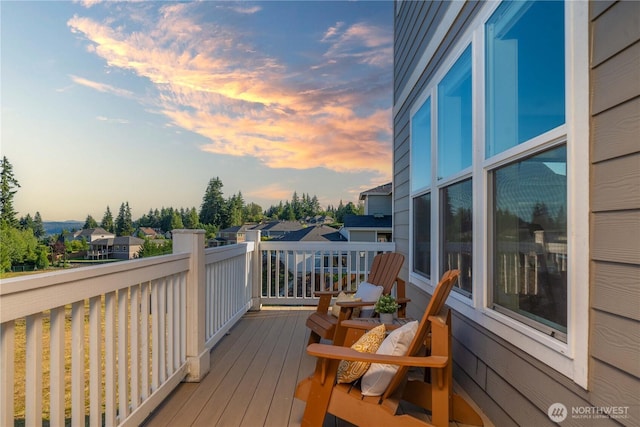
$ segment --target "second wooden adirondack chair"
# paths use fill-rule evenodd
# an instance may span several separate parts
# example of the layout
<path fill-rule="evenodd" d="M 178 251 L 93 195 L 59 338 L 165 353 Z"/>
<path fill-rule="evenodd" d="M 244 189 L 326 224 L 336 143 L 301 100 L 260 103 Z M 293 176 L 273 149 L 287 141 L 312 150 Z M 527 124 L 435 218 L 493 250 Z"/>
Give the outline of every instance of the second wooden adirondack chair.
<path fill-rule="evenodd" d="M 375 301 L 344 302 L 339 303 L 341 311 L 337 317 L 330 312 L 330 305 L 332 297 L 337 296 L 339 291 L 321 291 L 314 294 L 320 298 L 315 312 L 311 314 L 305 323 L 310 330 L 309 344 L 318 342 L 322 339 L 333 340 L 337 324 L 342 321 L 350 319 L 355 308 L 374 305 Z M 404 316 L 404 310 L 408 301 L 405 297 L 404 281 L 397 277 L 404 261 L 404 255 L 397 253 L 385 253 L 376 255 L 373 261 L 370 273 L 367 278 L 368 283 L 383 287 L 382 294 L 391 294 L 394 283 L 397 283 L 396 294 L 398 301 L 401 305 L 398 316 Z"/>

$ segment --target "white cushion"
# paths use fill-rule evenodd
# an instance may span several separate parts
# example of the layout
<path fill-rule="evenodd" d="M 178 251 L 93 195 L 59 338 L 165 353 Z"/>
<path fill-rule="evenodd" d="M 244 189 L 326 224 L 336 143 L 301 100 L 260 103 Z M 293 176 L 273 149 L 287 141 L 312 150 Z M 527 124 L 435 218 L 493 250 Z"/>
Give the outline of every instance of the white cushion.
<path fill-rule="evenodd" d="M 379 396 L 383 394 L 389 385 L 393 377 L 399 368 L 399 365 L 377 364 L 373 363 L 361 379 L 361 389 L 362 395 L 369 396 Z M 412 321 L 393 331 L 387 336 L 376 352 L 376 354 L 403 356 L 407 354 L 409 346 L 414 338 L 418 328 L 418 321 Z"/>
<path fill-rule="evenodd" d="M 368 302 L 376 302 L 382 294 L 384 288 L 381 286 L 374 285 L 363 280 L 359 285 L 355 294 L 354 295 L 355 298 L 360 298 L 361 301 Z M 374 307 L 372 304 L 371 306 L 362 307 L 362 312 L 361 317 L 369 317 L 373 311 Z M 370 312 L 368 316 L 365 315 L 366 312 Z"/>

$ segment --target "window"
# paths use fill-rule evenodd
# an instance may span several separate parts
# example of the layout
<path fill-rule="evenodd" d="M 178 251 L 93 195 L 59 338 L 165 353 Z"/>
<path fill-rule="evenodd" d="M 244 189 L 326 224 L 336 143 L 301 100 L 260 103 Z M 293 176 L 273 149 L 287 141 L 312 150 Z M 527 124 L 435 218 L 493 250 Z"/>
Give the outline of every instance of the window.
<path fill-rule="evenodd" d="M 472 154 L 472 111 L 471 96 L 472 92 L 471 81 L 471 46 L 469 46 L 453 66 L 438 86 L 438 179 L 446 178 L 470 166 Z"/>
<path fill-rule="evenodd" d="M 564 6 L 562 2 L 554 1 L 503 2 L 487 22 L 485 27 L 486 47 L 486 156 L 490 157 L 516 145 L 529 140 L 565 123 Z"/>
<path fill-rule="evenodd" d="M 566 339 L 567 322 L 567 210 L 566 147 L 562 146 L 521 160 L 497 169 L 492 174 L 494 200 L 493 207 L 493 308 L 516 317 L 522 321 L 562 339 Z"/>
<path fill-rule="evenodd" d="M 447 303 L 456 310 L 586 387 L 588 376 L 588 257 L 589 207 L 583 184 L 589 178 L 589 123 L 588 96 L 589 90 L 588 5 L 583 2 L 534 1 L 482 2 L 475 16 L 462 27 L 458 37 L 437 60 L 437 68 L 430 70 L 428 80 L 421 80 L 427 73 L 417 73 L 407 85 L 420 93 L 403 88 L 396 102 L 398 115 L 407 99 L 414 99 L 410 112 L 410 281 L 430 292 L 440 276 L 448 269 L 460 269 L 461 277 Z M 446 36 L 428 41 L 427 51 L 437 53 Z M 453 5 L 444 27 L 456 24 L 458 6 Z M 425 68 L 433 64 L 433 57 L 426 55 L 419 64 Z"/>
<path fill-rule="evenodd" d="M 415 272 L 422 275 L 427 278 L 431 278 L 431 194 L 427 193 L 414 198 L 413 201 L 413 214 L 414 234 L 413 257 L 414 263 L 413 268 Z"/>
<path fill-rule="evenodd" d="M 442 217 L 441 222 L 443 235 L 442 240 L 443 244 L 442 253 L 442 271 L 453 269 L 460 270 L 460 276 L 454 289 L 468 296 L 472 293 L 471 277 L 472 261 L 472 189 L 471 180 L 469 179 L 441 189 L 442 198 L 441 207 Z"/>
<path fill-rule="evenodd" d="M 411 176 L 412 188 L 417 189 L 426 187 L 431 184 L 431 102 L 428 98 L 412 118 L 411 127 L 412 136 L 411 143 L 411 157 L 412 161 Z"/>

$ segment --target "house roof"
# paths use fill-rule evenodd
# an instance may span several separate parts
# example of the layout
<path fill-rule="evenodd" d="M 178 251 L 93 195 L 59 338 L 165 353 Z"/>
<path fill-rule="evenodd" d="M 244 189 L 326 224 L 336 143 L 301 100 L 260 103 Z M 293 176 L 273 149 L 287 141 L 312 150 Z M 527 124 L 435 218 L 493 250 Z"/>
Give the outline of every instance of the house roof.
<path fill-rule="evenodd" d="M 240 231 L 244 227 L 244 225 L 242 226 L 234 226 L 223 229 L 218 231 L 218 233 L 236 233 Z"/>
<path fill-rule="evenodd" d="M 277 239 L 279 241 L 330 241 L 334 242 L 339 241 L 348 241 L 339 232 L 337 229 L 323 224 L 323 225 L 310 226 L 299 230 L 290 232 Z"/>
<path fill-rule="evenodd" d="M 344 228 L 392 228 L 392 215 L 344 215 Z"/>
<path fill-rule="evenodd" d="M 114 244 L 118 244 L 123 245 L 121 244 L 134 245 L 143 245 L 144 243 L 144 239 L 136 238 L 138 237 L 128 236 L 119 236 L 114 239 Z"/>
<path fill-rule="evenodd" d="M 128 236 L 118 236 L 120 237 L 111 238 L 97 239 L 90 243 L 90 245 L 111 246 L 115 244 L 122 245 L 144 245 L 144 240 L 136 237 Z"/>
<path fill-rule="evenodd" d="M 77 235 L 78 236 L 90 236 L 96 234 L 108 234 L 113 235 L 113 233 L 109 232 L 103 228 L 101 227 L 95 227 L 97 228 L 84 229 L 80 231 Z"/>
<path fill-rule="evenodd" d="M 392 183 L 390 182 L 360 193 L 359 200 L 365 200 L 367 196 L 376 195 L 387 196 L 392 194 Z"/>
<path fill-rule="evenodd" d="M 270 231 L 289 231 L 287 232 L 296 231 L 301 229 L 304 227 L 297 221 L 273 221 L 257 225 L 251 229 L 253 230 Z"/>

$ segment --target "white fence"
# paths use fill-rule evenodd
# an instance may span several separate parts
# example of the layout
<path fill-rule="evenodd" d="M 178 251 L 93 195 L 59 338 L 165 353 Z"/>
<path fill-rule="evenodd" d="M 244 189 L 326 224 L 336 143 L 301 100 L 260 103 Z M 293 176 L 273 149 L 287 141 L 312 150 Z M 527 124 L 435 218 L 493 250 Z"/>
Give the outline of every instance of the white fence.
<path fill-rule="evenodd" d="M 319 242 L 267 242 L 260 242 L 260 252 L 262 265 L 261 272 L 261 303 L 277 305 L 295 305 L 314 304 L 318 301 L 314 296 L 314 292 L 322 290 L 355 289 L 359 283 L 367 278 L 374 258 L 377 253 L 395 251 L 395 243 L 349 242 L 329 243 Z"/>
<path fill-rule="evenodd" d="M 248 242 L 205 250 L 203 230 L 173 230 L 174 254 L 5 280 L 0 284 L 0 426 L 41 426 L 44 418 L 52 425 L 93 426 L 139 425 L 181 381 L 199 381 L 209 370 L 211 349 L 242 316 L 246 311 L 261 304 L 288 305 L 316 304 L 313 291 L 339 287 L 354 288 L 367 277 L 374 254 L 395 250 L 394 243 L 343 243 L 260 242 L 260 232 L 248 232 Z"/>
<path fill-rule="evenodd" d="M 244 314 L 251 304 L 251 281 L 250 268 L 252 243 L 204 251 L 204 233 L 178 230 L 174 233 L 174 254 L 170 255 L 4 280 L 0 286 L 0 425 L 40 426 L 45 418 L 54 426 L 94 426 L 139 425 L 182 380 L 198 380 L 208 372 L 210 347 Z"/>

